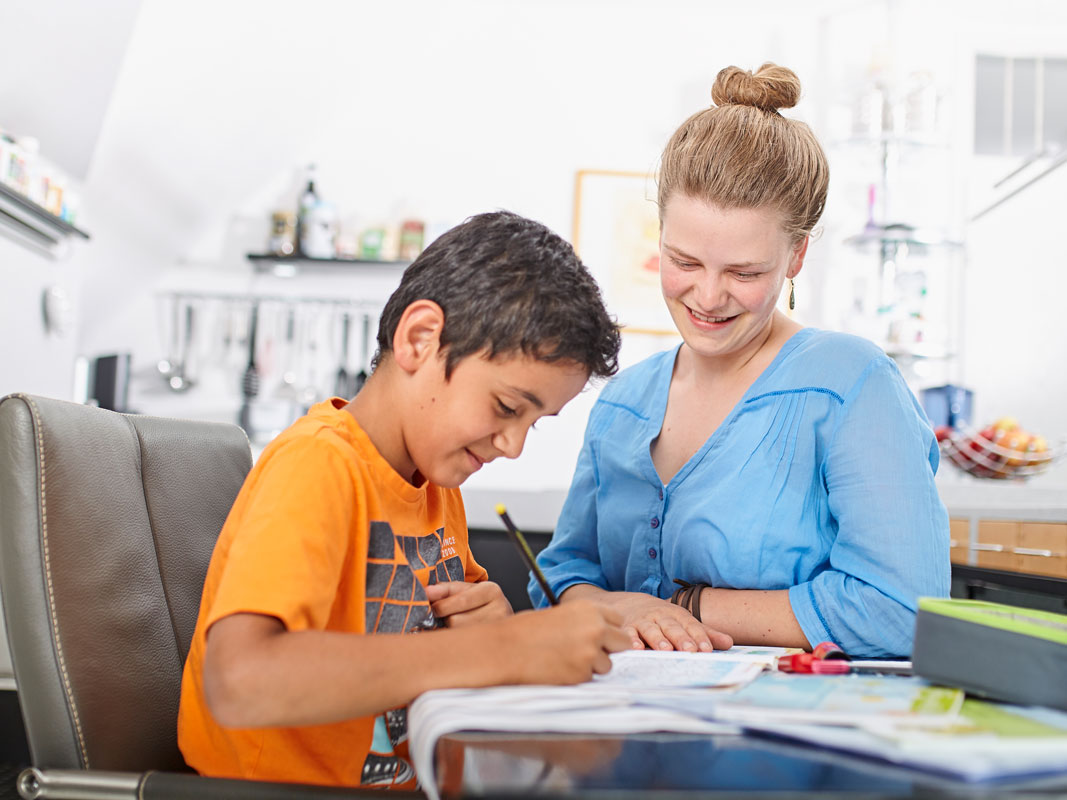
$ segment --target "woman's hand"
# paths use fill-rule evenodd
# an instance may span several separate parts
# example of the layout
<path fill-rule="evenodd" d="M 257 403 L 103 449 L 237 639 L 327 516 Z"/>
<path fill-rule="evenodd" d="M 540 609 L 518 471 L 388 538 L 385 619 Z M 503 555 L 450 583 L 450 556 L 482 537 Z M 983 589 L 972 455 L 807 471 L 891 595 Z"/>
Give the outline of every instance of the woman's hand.
<path fill-rule="evenodd" d="M 425 590 L 433 612 L 436 617 L 444 620 L 447 627 L 455 627 L 486 622 L 503 618 L 513 614 L 513 610 L 498 584 L 491 581 L 483 581 L 475 583 L 456 581 L 450 581 L 427 586 Z"/>
<path fill-rule="evenodd" d="M 616 610 L 622 617 L 621 628 L 631 639 L 633 649 L 675 650 L 692 652 L 730 649 L 734 642 L 731 637 L 700 622 L 687 610 L 662 599 L 640 592 L 608 592 L 592 586 L 583 584 L 571 587 L 563 595 L 568 599 L 582 597 Z"/>

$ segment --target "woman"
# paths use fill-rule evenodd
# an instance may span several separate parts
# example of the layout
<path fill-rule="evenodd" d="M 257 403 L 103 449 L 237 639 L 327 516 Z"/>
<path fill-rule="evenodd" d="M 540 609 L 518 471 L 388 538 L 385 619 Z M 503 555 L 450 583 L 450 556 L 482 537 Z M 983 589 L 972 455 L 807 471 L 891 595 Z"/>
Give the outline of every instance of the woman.
<path fill-rule="evenodd" d="M 910 653 L 918 596 L 947 594 L 950 576 L 948 519 L 933 482 L 939 453 L 928 422 L 894 364 L 877 346 L 857 337 L 802 327 L 775 308 L 782 291 L 802 270 L 810 233 L 822 213 L 828 185 L 827 159 L 809 127 L 777 113 L 796 104 L 801 88 L 793 71 L 767 63 L 753 74 L 731 66 L 719 73 L 711 93 L 715 105 L 692 116 L 673 134 L 662 156 L 659 184 L 662 293 L 684 343 L 628 369 L 605 388 L 592 412 L 573 482 L 554 535 L 538 560 L 562 603 L 588 596 L 621 611 L 634 648 L 708 650 L 736 643 L 810 647 L 829 639 L 856 656 L 901 656 Z M 539 588 L 530 584 L 535 605 L 545 604 Z"/>

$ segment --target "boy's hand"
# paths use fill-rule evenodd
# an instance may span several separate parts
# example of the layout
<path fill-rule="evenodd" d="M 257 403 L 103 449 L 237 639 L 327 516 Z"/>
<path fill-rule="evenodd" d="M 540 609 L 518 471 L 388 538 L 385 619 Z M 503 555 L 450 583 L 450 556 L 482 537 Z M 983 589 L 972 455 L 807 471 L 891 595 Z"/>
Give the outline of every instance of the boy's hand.
<path fill-rule="evenodd" d="M 630 638 L 619 626 L 622 618 L 616 611 L 585 601 L 578 601 L 544 610 L 520 613 L 500 627 L 506 631 L 499 653 L 500 657 L 511 659 L 515 684 L 572 684 L 591 680 L 594 673 L 603 674 L 611 669 L 610 653 L 629 649 Z"/>
<path fill-rule="evenodd" d="M 513 610 L 498 584 L 491 581 L 483 581 L 475 583 L 451 581 L 426 586 L 426 593 L 434 615 L 445 622 L 447 627 L 458 627 L 471 624 L 477 624 L 503 618 L 513 614 Z"/>
<path fill-rule="evenodd" d="M 594 601 L 611 607 L 622 615 L 622 628 L 630 636 L 632 649 L 674 650 L 691 652 L 729 649 L 734 642 L 729 635 L 715 630 L 700 622 L 687 610 L 662 599 L 640 592 L 618 592 L 597 593 Z"/>

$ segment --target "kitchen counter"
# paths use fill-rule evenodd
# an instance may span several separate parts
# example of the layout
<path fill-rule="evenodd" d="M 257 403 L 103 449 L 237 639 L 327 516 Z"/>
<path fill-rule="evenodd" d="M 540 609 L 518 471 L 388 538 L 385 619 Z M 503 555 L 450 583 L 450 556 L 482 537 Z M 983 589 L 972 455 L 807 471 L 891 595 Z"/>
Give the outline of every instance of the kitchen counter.
<path fill-rule="evenodd" d="M 939 494 L 952 517 L 980 517 L 986 519 L 1008 519 L 1033 522 L 1067 522 L 1067 488 L 994 481 L 980 482 L 974 480 L 966 482 L 938 481 Z"/>
<path fill-rule="evenodd" d="M 1045 482 L 1040 485 L 1008 482 L 981 481 L 952 473 L 937 480 L 940 495 L 952 518 L 1006 519 L 1033 522 L 1067 522 L 1067 489 Z M 512 518 L 522 531 L 547 533 L 553 530 L 567 493 L 566 488 L 545 488 L 529 490 L 478 485 L 463 490 L 469 528 L 494 530 L 502 526 L 494 508 L 497 503 L 505 503 Z"/>

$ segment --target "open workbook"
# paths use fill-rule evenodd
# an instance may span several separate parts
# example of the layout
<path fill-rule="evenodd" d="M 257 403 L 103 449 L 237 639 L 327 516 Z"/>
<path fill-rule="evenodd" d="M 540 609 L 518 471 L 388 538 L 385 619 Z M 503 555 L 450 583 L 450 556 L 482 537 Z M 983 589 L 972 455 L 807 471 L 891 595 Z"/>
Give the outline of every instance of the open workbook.
<path fill-rule="evenodd" d="M 640 701 L 646 696 L 701 699 L 717 691 L 726 691 L 751 681 L 786 651 L 781 648 L 736 647 L 724 652 L 704 653 L 629 651 L 613 654 L 611 672 L 579 686 L 511 686 L 469 690 L 437 690 L 421 695 L 409 710 L 409 750 L 421 786 L 432 800 L 436 797 L 434 769 L 434 749 L 439 738 L 460 731 L 617 734 L 665 731 L 696 733 L 737 733 L 739 727 L 669 707 Z"/>
<path fill-rule="evenodd" d="M 416 699 L 409 711 L 410 753 L 423 790 L 436 800 L 435 749 L 439 738 L 461 731 L 618 735 L 657 732 L 708 734 L 752 734 L 785 738 L 969 781 L 984 781 L 1067 773 L 1067 714 L 1046 709 L 1030 709 L 965 699 L 963 690 L 934 686 L 916 677 L 856 675 L 788 675 L 773 670 L 780 648 L 734 648 L 728 651 L 705 653 L 630 651 L 612 655 L 613 671 L 583 685 L 564 687 L 533 686 L 431 691 Z"/>

